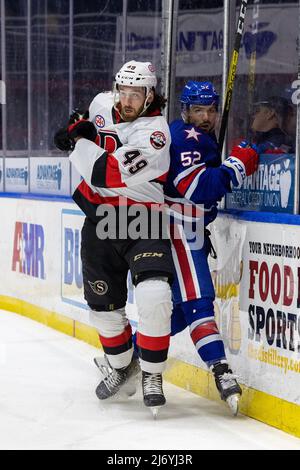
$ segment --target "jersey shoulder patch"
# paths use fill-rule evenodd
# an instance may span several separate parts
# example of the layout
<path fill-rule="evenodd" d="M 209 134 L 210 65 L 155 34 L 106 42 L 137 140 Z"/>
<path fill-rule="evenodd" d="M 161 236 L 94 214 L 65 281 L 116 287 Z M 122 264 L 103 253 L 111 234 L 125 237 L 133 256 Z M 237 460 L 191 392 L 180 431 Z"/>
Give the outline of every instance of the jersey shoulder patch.
<path fill-rule="evenodd" d="M 114 101 L 113 92 L 108 92 L 106 93 L 100 93 L 96 95 L 90 105 L 89 110 L 90 120 L 95 123 L 96 127 L 101 128 L 106 127 L 106 120 L 111 120 L 110 115 L 111 117 L 111 111 L 113 107 Z"/>

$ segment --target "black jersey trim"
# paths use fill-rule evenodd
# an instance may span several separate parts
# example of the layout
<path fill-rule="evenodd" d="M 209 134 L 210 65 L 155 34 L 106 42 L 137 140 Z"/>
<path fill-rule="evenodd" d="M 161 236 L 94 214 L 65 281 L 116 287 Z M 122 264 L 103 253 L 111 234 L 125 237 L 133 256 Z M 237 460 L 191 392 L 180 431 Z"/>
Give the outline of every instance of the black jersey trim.
<path fill-rule="evenodd" d="M 105 188 L 107 187 L 106 183 L 106 179 L 107 163 L 108 153 L 106 152 L 105 151 L 95 163 L 93 169 L 92 173 L 91 180 L 92 185 L 98 187 Z"/>

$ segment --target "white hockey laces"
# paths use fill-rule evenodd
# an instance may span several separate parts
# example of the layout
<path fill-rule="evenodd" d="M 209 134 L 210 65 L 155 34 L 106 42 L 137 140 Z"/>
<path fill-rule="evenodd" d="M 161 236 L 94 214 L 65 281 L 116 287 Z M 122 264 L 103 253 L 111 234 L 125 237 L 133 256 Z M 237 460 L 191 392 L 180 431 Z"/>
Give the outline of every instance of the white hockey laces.
<path fill-rule="evenodd" d="M 155 394 L 162 394 L 162 378 L 161 374 L 157 373 L 158 374 L 147 374 L 144 378 L 144 392 L 146 395 Z"/>

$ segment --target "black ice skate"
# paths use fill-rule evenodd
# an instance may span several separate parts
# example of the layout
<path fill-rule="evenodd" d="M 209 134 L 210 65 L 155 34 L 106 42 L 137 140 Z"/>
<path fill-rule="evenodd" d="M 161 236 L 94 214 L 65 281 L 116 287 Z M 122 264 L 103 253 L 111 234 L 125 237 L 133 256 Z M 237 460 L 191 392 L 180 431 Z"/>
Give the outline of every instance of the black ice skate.
<path fill-rule="evenodd" d="M 229 367 L 227 363 L 220 363 L 213 366 L 212 371 L 214 375 L 217 388 L 220 394 L 222 400 L 226 401 L 233 414 L 236 416 L 238 414 L 239 406 L 239 401 L 242 394 L 241 388 L 237 382 L 235 377 Z"/>
<path fill-rule="evenodd" d="M 142 371 L 142 386 L 143 390 L 144 402 L 145 406 L 150 407 L 153 414 L 154 418 L 156 418 L 158 413 L 158 408 L 164 405 L 166 402 L 162 387 L 162 374 L 158 373 L 149 373 Z"/>
<path fill-rule="evenodd" d="M 97 397 L 102 400 L 115 395 L 122 389 L 127 396 L 133 396 L 136 392 L 136 383 L 138 374 L 141 372 L 138 359 L 135 355 L 127 368 L 118 369 L 114 369 L 110 364 L 106 355 L 104 355 L 104 359 L 99 357 L 94 358 L 94 362 L 99 369 L 103 376 L 103 378 L 96 390 Z"/>

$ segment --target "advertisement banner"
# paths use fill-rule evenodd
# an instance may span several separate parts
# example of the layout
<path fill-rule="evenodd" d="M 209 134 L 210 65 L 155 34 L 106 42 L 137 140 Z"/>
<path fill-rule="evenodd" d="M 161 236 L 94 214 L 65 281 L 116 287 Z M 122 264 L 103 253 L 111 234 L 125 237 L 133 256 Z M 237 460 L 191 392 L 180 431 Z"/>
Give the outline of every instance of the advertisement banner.
<path fill-rule="evenodd" d="M 184 77 L 213 76 L 222 74 L 223 29 L 224 15 L 223 9 L 201 9 L 190 12 L 179 12 L 176 45 L 176 77 Z M 256 73 L 260 74 L 281 73 L 288 74 L 297 71 L 298 4 L 286 3 L 282 9 L 282 4 L 260 5 L 259 11 L 256 64 Z M 145 17 L 129 15 L 126 19 L 126 50 L 129 56 L 141 61 L 149 60 L 149 52 L 155 62 L 159 62 L 159 56 L 162 46 L 162 38 L 161 27 L 157 27 L 158 18 L 149 16 Z M 240 52 L 238 74 L 248 74 L 253 38 L 251 20 L 253 16 L 253 6 L 248 6 L 245 30 Z M 118 70 L 122 64 L 122 16 L 117 19 L 117 32 L 114 70 Z"/>
<path fill-rule="evenodd" d="M 85 303 L 81 289 L 81 268 L 79 251 L 80 239 L 80 230 L 84 219 L 74 203 L 52 202 L 44 200 L 32 200 L 13 198 L 5 198 L 0 205 L 0 216 L 5 222 L 5 231 L 1 234 L 0 247 L 0 261 L 2 268 L 2 274 L 0 288 L 0 295 L 13 297 L 82 322 L 88 323 L 88 317 Z M 61 297 L 65 296 L 70 300 L 80 300 L 80 306 L 73 302 L 67 302 Z M 76 216 L 72 216 L 72 211 L 76 211 Z"/>
<path fill-rule="evenodd" d="M 29 163 L 28 158 L 19 158 L 16 157 L 12 158 L 5 158 L 5 186 L 6 192 L 27 193 L 29 190 Z"/>
<path fill-rule="evenodd" d="M 30 159 L 30 184 L 31 192 L 43 194 L 62 195 L 70 196 L 70 166 L 69 159 L 64 157 L 60 158 L 52 157 L 47 158 L 43 157 L 34 157 Z"/>
<path fill-rule="evenodd" d="M 241 189 L 233 189 L 232 192 L 226 195 L 226 209 L 232 209 L 270 212 L 293 213 L 295 184 L 295 155 L 281 154 L 283 155 L 273 154 L 260 155 L 260 160 L 259 167 L 256 173 L 246 178 Z"/>
<path fill-rule="evenodd" d="M 211 271 L 216 293 L 215 317 L 225 344 L 227 359 L 240 382 L 251 388 L 296 404 L 300 404 L 299 390 L 300 386 L 300 225 L 290 225 L 243 221 L 222 213 L 211 226 L 212 242 L 219 256 L 214 260 L 209 256 Z M 80 257 L 81 228 L 84 220 L 83 215 L 72 202 L 68 203 L 6 198 L 0 206 L 0 218 L 5 221 L 6 229 L 2 234 L 0 241 L 0 262 L 2 269 L 0 295 L 14 297 L 89 325 L 89 316 L 83 295 L 82 272 Z M 172 338 L 170 352 L 171 357 L 205 369 L 205 364 L 201 362 L 189 335 L 190 330 L 186 330 Z M 138 318 L 132 295 L 132 287 L 129 283 L 130 298 L 127 307 L 127 313 L 135 326 Z"/>
<path fill-rule="evenodd" d="M 87 305 L 84 299 L 83 290 L 83 286 L 82 269 L 80 253 L 81 243 L 81 230 L 84 220 L 84 215 L 80 210 L 72 209 L 63 209 L 61 219 L 61 231 L 62 249 L 61 272 L 61 295 L 62 301 L 81 308 L 87 309 Z"/>
<path fill-rule="evenodd" d="M 300 232 L 300 226 L 277 225 L 262 223 L 244 222 L 222 215 L 213 224 L 213 242 L 219 258 L 211 266 L 216 292 L 215 312 L 218 325 L 225 343 L 227 355 L 232 368 L 241 378 L 242 383 L 261 391 L 294 403 L 300 404 L 299 390 L 300 384 Z"/>

